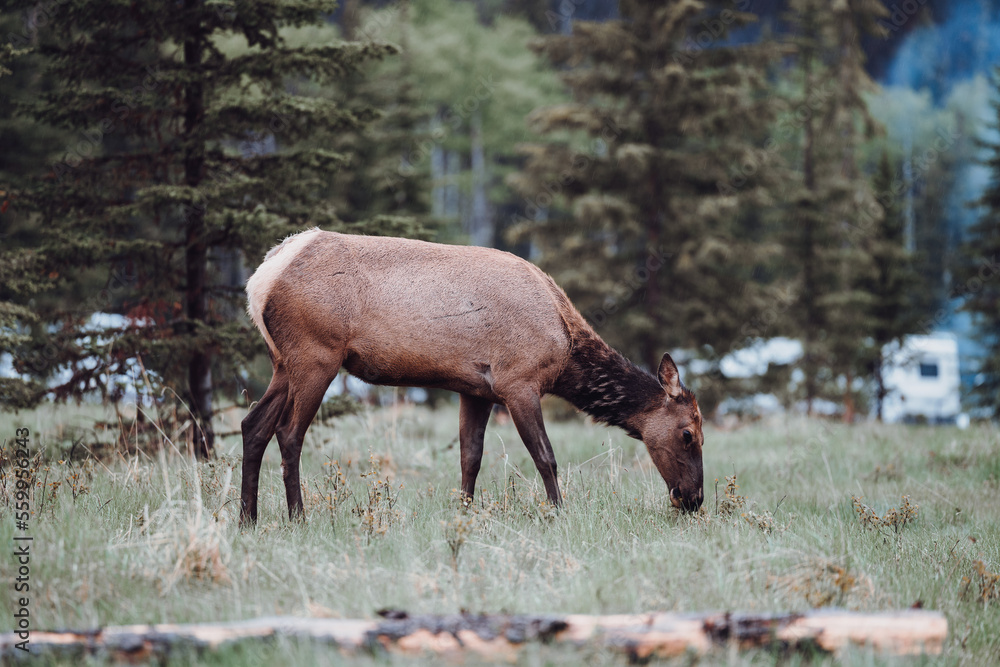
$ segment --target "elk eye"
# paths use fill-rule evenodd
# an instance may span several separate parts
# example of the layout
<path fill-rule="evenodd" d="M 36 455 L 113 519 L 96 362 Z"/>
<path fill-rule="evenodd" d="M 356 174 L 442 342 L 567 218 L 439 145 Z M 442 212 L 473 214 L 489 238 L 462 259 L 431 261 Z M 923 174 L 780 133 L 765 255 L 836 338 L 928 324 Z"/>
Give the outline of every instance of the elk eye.
<path fill-rule="evenodd" d="M 692 434 L 689 430 L 685 429 L 682 434 L 685 442 L 687 444 L 691 444 L 693 438 Z"/>

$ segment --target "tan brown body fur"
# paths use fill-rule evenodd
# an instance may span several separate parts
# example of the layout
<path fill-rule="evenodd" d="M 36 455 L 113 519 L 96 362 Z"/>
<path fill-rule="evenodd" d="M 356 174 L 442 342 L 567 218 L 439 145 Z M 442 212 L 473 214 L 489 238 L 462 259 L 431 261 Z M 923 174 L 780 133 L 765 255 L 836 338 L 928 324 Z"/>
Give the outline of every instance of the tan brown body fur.
<path fill-rule="evenodd" d="M 599 419 L 625 428 L 632 436 L 643 437 L 658 467 L 672 489 L 671 500 L 678 506 L 701 505 L 701 419 L 694 397 L 678 383 L 676 367 L 666 354 L 658 381 L 605 345 L 550 277 L 532 264 L 508 253 L 486 248 L 442 245 L 406 239 L 354 236 L 313 230 L 291 237 L 271 251 L 247 285 L 249 312 L 268 343 L 275 374 L 264 396 L 244 421 L 243 521 L 255 521 L 260 460 L 273 432 L 279 438 L 290 516 L 302 512 L 297 472 L 302 440 L 326 390 L 341 367 L 372 384 L 445 388 L 461 394 L 460 425 L 463 492 L 471 498 L 481 461 L 484 431 L 493 403 L 505 404 L 540 472 L 552 503 L 560 502 L 555 459 L 542 422 L 539 400 L 546 392 L 561 395 Z M 686 438 L 685 449 L 697 450 L 697 461 L 683 461 L 673 441 Z"/>

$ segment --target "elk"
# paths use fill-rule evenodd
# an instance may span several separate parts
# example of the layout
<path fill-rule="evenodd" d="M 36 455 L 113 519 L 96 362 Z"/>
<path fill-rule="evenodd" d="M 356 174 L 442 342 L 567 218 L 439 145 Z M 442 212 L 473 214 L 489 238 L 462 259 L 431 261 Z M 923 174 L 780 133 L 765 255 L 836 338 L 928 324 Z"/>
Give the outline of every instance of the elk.
<path fill-rule="evenodd" d="M 276 433 L 290 520 L 304 516 L 298 471 L 304 436 L 340 367 L 371 384 L 443 388 L 460 394 L 459 433 L 462 495 L 472 499 L 483 454 L 485 429 L 493 404 L 504 404 L 539 472 L 550 503 L 561 504 L 556 460 L 544 427 L 540 399 L 549 393 L 562 397 L 598 421 L 616 426 L 644 442 L 651 458 L 668 487 L 672 506 L 695 511 L 703 502 L 702 417 L 694 394 L 681 384 L 676 363 L 665 353 L 655 376 L 634 365 L 600 338 L 549 275 L 516 255 L 489 248 L 446 245 L 408 239 L 346 235 L 314 229 L 291 236 L 270 251 L 247 283 L 248 312 L 266 342 L 274 374 L 262 398 L 242 421 L 243 449 L 241 524 L 257 522 L 259 473 L 265 448 Z"/>

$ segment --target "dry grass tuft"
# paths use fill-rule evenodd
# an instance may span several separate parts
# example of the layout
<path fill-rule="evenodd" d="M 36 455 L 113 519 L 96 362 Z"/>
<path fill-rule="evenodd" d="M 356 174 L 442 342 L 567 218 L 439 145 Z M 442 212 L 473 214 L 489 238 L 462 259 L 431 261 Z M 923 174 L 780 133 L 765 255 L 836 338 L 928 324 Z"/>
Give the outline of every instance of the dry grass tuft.
<path fill-rule="evenodd" d="M 963 576 L 962 581 L 964 587 L 960 598 L 965 598 L 973 580 L 978 584 L 979 592 L 977 599 L 985 605 L 991 602 L 1000 601 L 1000 574 L 989 571 L 982 560 L 976 560 L 971 564 L 975 573 L 971 576 Z"/>
<path fill-rule="evenodd" d="M 864 575 L 850 572 L 847 568 L 836 562 L 822 557 L 812 557 L 804 560 L 792 568 L 791 572 L 781 575 L 769 575 L 766 588 L 784 596 L 794 603 L 803 600 L 811 607 L 840 606 L 850 608 L 858 608 L 870 602 L 874 597 L 875 592 L 871 579 Z"/>
<path fill-rule="evenodd" d="M 852 496 L 852 504 L 855 512 L 864 527 L 876 530 L 888 528 L 898 534 L 902 528 L 915 520 L 919 509 L 919 505 L 912 505 L 908 495 L 902 496 L 902 503 L 898 509 L 890 508 L 880 517 L 874 509 L 863 502 L 863 497 Z"/>
<path fill-rule="evenodd" d="M 230 567 L 232 556 L 227 529 L 232 519 L 229 512 L 223 511 L 214 512 L 206 507 L 201 494 L 201 482 L 197 467 L 193 467 L 195 474 L 194 484 L 188 485 L 193 491 L 193 497 L 174 499 L 170 481 L 165 468 L 163 474 L 167 492 L 167 499 L 160 508 L 151 513 L 145 510 L 137 522 L 138 534 L 135 539 L 130 539 L 133 531 L 131 525 L 123 537 L 123 546 L 136 548 L 140 551 L 141 575 L 156 582 L 161 595 L 167 593 L 181 582 L 204 582 L 226 585 L 231 584 Z M 226 497 L 230 488 L 232 471 L 227 466 L 222 483 L 222 497 Z"/>
<path fill-rule="evenodd" d="M 872 472 L 865 476 L 864 478 L 877 483 L 881 480 L 901 480 L 903 476 L 902 467 L 894 463 L 876 465 Z"/>

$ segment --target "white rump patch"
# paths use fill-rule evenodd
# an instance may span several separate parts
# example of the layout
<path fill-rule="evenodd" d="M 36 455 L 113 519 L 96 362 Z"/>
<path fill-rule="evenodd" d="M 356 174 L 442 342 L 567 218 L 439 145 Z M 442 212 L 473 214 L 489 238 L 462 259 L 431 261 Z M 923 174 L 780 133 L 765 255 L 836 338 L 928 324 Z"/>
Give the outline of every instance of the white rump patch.
<path fill-rule="evenodd" d="M 318 227 L 288 237 L 267 253 L 264 261 L 246 283 L 248 313 L 263 336 L 276 361 L 281 358 L 263 322 L 262 312 L 275 280 L 282 275 L 290 263 L 321 231 Z"/>

